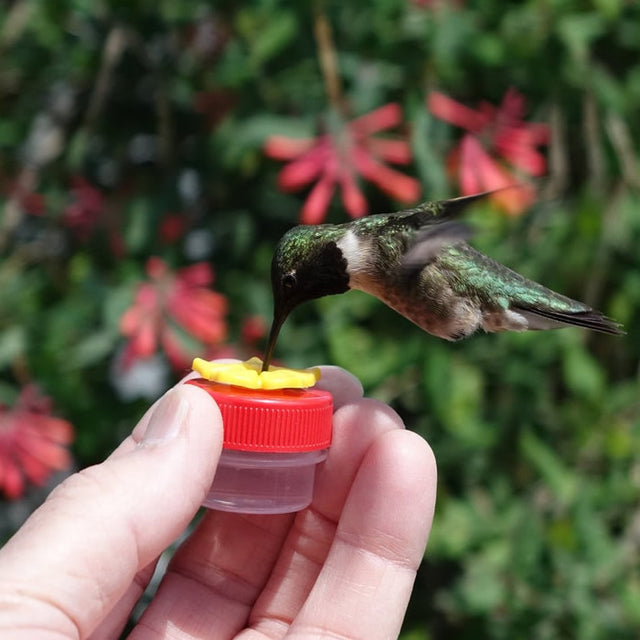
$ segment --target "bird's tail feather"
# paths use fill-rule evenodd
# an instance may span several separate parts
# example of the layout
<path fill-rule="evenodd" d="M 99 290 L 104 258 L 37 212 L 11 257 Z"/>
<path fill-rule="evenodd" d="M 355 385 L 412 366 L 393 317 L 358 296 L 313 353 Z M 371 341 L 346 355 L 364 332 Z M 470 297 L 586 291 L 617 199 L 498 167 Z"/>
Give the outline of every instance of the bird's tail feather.
<path fill-rule="evenodd" d="M 534 329 L 538 328 L 541 329 L 552 328 L 550 324 L 555 323 L 580 327 L 607 334 L 614 335 L 624 335 L 625 333 L 621 325 L 617 323 L 598 311 L 590 309 L 574 312 L 565 312 L 554 310 L 534 308 L 518 310 L 530 320 L 530 328 Z M 549 323 L 544 323 L 545 319 Z"/>

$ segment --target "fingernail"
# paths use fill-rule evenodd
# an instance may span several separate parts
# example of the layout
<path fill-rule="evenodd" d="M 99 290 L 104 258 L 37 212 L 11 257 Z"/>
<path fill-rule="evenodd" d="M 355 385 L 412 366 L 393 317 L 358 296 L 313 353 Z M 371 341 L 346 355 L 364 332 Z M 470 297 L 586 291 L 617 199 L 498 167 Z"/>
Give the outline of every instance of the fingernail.
<path fill-rule="evenodd" d="M 151 416 L 150 420 L 143 438 L 139 444 L 142 447 L 153 446 L 166 443 L 176 437 L 180 431 L 185 421 L 189 411 L 189 404 L 184 400 L 180 396 L 176 389 L 172 389 L 165 394 Z"/>

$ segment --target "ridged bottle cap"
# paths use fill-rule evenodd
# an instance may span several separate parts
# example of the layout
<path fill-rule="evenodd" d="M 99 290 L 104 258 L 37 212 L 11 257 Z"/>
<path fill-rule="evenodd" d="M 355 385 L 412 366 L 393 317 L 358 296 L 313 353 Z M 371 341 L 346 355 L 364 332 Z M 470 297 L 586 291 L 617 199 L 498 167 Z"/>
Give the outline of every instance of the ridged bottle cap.
<path fill-rule="evenodd" d="M 331 393 L 323 390 L 307 389 L 256 390 L 214 382 L 199 378 L 186 382 L 204 389 L 215 400 L 222 414 L 224 429 L 223 448 L 246 451 L 279 452 L 279 453 L 312 451 L 326 448 L 331 444 L 333 404 Z"/>

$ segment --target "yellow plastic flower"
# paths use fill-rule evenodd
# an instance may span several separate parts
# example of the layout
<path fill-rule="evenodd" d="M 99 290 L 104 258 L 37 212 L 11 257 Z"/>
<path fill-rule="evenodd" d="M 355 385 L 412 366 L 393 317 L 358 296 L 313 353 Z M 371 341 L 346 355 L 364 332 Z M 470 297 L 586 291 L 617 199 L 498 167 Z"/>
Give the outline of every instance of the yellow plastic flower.
<path fill-rule="evenodd" d="M 191 367 L 204 378 L 212 381 L 254 389 L 260 389 L 271 390 L 289 388 L 305 388 L 312 387 L 320 378 L 321 374 L 318 368 L 300 370 L 274 366 L 270 366 L 268 371 L 261 372 L 262 362 L 260 358 L 254 357 L 245 362 L 231 363 L 223 363 L 209 362 L 200 358 L 195 358 Z"/>

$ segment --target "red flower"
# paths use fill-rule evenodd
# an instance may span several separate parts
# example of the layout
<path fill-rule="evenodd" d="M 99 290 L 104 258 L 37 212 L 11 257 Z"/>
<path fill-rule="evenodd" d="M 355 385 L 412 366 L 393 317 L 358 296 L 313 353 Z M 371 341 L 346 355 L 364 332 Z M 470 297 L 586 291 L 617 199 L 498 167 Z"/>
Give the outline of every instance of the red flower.
<path fill-rule="evenodd" d="M 522 184 L 522 176 L 540 176 L 546 172 L 546 159 L 536 148 L 548 142 L 548 127 L 544 124 L 523 122 L 524 97 L 513 89 L 509 89 L 505 95 L 501 105 L 497 108 L 486 102 L 481 103 L 478 110 L 471 109 L 439 92 L 431 92 L 427 101 L 429 110 L 437 117 L 466 130 L 459 145 L 451 153 L 448 160 L 449 168 L 458 175 L 461 192 L 466 195 Z M 518 216 L 536 197 L 532 186 L 527 185 L 520 188 L 504 190 L 491 196 L 494 201 L 509 214 Z M 501 160 L 495 159 L 491 154 L 498 156 Z"/>
<path fill-rule="evenodd" d="M 70 192 L 75 200 L 64 209 L 62 218 L 63 224 L 73 230 L 81 240 L 87 240 L 97 223 L 104 210 L 105 202 L 103 194 L 82 176 L 75 176 L 72 180 L 72 185 Z"/>
<path fill-rule="evenodd" d="M 164 244 L 173 244 L 183 236 L 185 231 L 186 225 L 184 217 L 179 214 L 168 213 L 162 219 L 158 228 L 159 236 Z"/>
<path fill-rule="evenodd" d="M 263 339 L 267 333 L 268 327 L 263 317 L 258 315 L 253 315 L 243 319 L 241 326 L 241 330 L 240 335 L 242 344 L 249 348 L 253 348 L 259 340 Z"/>
<path fill-rule="evenodd" d="M 44 484 L 54 471 L 64 470 L 70 466 L 71 458 L 67 447 L 73 439 L 73 429 L 69 422 L 50 415 L 51 404 L 49 399 L 41 395 L 33 385 L 27 385 L 22 390 L 14 406 L 10 407 L 0 404 L 0 490 L 10 499 L 16 499 L 23 495 L 27 482 L 39 485 Z"/>
<path fill-rule="evenodd" d="M 172 365 L 178 369 L 189 365 L 193 356 L 202 350 L 203 343 L 210 346 L 221 342 L 226 338 L 227 326 L 224 317 L 227 310 L 226 297 L 207 288 L 213 281 L 213 271 L 207 263 L 201 262 L 181 269 L 174 273 L 160 258 L 152 257 L 148 260 L 146 269 L 150 280 L 140 285 L 136 294 L 134 304 L 120 318 L 120 330 L 129 340 L 126 350 L 125 362 L 138 358 L 147 358 L 154 354 L 159 343 Z M 196 344 L 188 344 L 183 332 L 196 339 Z"/>
<path fill-rule="evenodd" d="M 17 207 L 20 211 L 33 216 L 42 216 L 46 210 L 46 201 L 44 195 L 35 192 L 36 185 L 36 181 L 35 177 L 31 171 L 25 169 L 14 178 L 9 178 L 0 171 L 0 193 L 13 203 L 13 207 Z"/>
<path fill-rule="evenodd" d="M 40 216 L 44 214 L 46 207 L 46 202 L 44 196 L 41 194 L 33 192 L 21 192 L 19 191 L 15 194 L 24 212 L 30 215 L 36 216 Z"/>
<path fill-rule="evenodd" d="M 367 211 L 367 203 L 357 183 L 357 174 L 376 185 L 392 197 L 402 202 L 411 203 L 417 200 L 420 194 L 420 185 L 417 180 L 388 167 L 383 163 L 408 164 L 412 158 L 408 142 L 400 139 L 376 138 L 372 134 L 398 126 L 401 121 L 401 111 L 399 105 L 390 103 L 347 123 L 342 122 L 332 131 L 315 138 L 294 139 L 282 136 L 272 136 L 267 139 L 264 149 L 265 154 L 274 159 L 290 161 L 280 172 L 278 182 L 283 191 L 296 191 L 317 180 L 308 196 L 301 213 L 301 221 L 306 224 L 318 224 L 324 219 L 329 203 L 337 185 L 341 187 L 343 205 L 352 218 L 362 217 Z"/>

